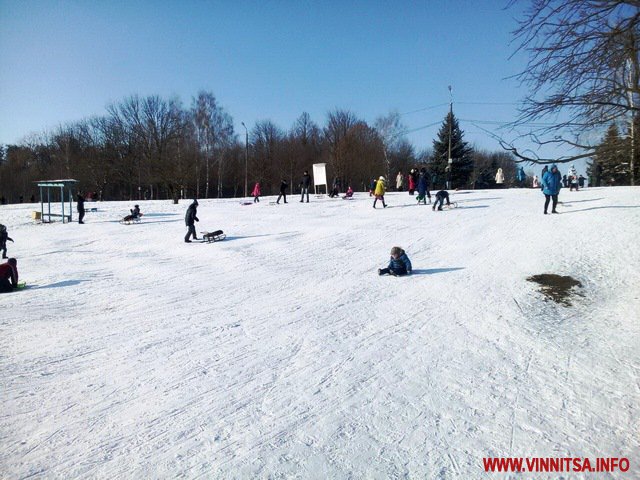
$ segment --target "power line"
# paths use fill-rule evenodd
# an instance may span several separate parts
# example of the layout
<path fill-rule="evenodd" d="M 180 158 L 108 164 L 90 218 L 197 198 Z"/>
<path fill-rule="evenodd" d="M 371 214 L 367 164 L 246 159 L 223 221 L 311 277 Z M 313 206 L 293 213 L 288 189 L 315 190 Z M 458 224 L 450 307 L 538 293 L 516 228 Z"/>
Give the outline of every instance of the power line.
<path fill-rule="evenodd" d="M 415 110 L 402 113 L 398 114 L 401 115 L 406 115 L 420 112 L 437 108 L 448 105 L 448 103 L 441 103 L 443 104 L 439 104 L 430 106 Z"/>
<path fill-rule="evenodd" d="M 493 125 L 509 125 L 514 122 L 508 121 L 496 121 L 486 120 L 464 119 L 459 119 L 459 121 L 464 122 L 484 124 Z M 540 123 L 532 122 L 530 123 L 518 123 L 518 126 L 541 127 L 549 127 L 557 125 L 553 123 Z"/>
<path fill-rule="evenodd" d="M 519 103 L 515 102 L 453 102 L 457 105 L 519 105 Z M 401 116 L 420 112 L 434 109 L 449 105 L 449 103 L 443 103 L 439 104 L 433 105 L 410 111 L 404 112 L 399 114 Z"/>

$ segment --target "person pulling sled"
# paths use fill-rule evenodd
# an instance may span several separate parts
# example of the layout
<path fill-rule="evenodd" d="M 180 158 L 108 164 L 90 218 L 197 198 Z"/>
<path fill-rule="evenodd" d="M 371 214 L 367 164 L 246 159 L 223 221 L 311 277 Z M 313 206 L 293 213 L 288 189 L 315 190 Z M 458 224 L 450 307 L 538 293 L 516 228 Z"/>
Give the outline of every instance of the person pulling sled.
<path fill-rule="evenodd" d="M 194 222 L 199 222 L 199 219 L 197 217 L 197 212 L 198 202 L 195 198 L 192 203 L 188 208 L 185 215 L 185 223 L 188 228 L 188 231 L 184 239 L 185 243 L 191 243 L 190 237 L 192 236 L 194 240 L 198 240 L 196 235 L 195 224 Z"/>

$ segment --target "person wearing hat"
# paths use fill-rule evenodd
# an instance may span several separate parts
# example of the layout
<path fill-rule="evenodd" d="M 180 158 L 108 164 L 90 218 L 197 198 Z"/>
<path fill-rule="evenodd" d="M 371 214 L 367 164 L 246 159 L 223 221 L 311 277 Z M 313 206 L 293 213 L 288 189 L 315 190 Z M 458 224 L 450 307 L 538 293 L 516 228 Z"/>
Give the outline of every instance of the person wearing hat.
<path fill-rule="evenodd" d="M 405 251 L 401 248 L 396 246 L 391 249 L 390 256 L 390 260 L 387 268 L 378 269 L 378 275 L 384 275 L 389 274 L 395 276 L 399 276 L 411 274 L 412 270 L 412 264 Z"/>
<path fill-rule="evenodd" d="M 199 222 L 199 219 L 197 217 L 197 212 L 198 202 L 195 198 L 192 203 L 188 208 L 185 217 L 185 223 L 188 228 L 188 231 L 184 239 L 185 243 L 191 243 L 190 237 L 193 236 L 193 240 L 198 240 L 196 233 L 194 222 Z"/>
<path fill-rule="evenodd" d="M 381 200 L 384 208 L 388 207 L 387 206 L 384 200 L 384 195 L 386 192 L 385 180 L 384 176 L 380 176 L 376 184 L 374 193 L 375 197 L 373 205 L 373 208 L 376 208 L 376 204 L 379 199 Z"/>
<path fill-rule="evenodd" d="M 543 193 L 545 196 L 544 213 L 546 216 L 550 200 L 552 200 L 552 213 L 555 214 L 559 213 L 556 209 L 558 202 L 558 196 L 562 186 L 562 177 L 555 163 L 553 164 L 550 170 L 545 173 L 542 179 Z"/>
<path fill-rule="evenodd" d="M 571 166 L 568 172 L 568 179 L 570 187 L 570 191 L 573 191 L 574 187 L 577 192 L 579 189 L 578 178 L 577 171 L 574 165 L 571 165 Z"/>
<path fill-rule="evenodd" d="M 0 265 L 0 293 L 5 293 L 10 292 L 14 289 L 18 287 L 18 279 L 17 260 L 14 258 L 9 258 L 6 263 Z"/>
<path fill-rule="evenodd" d="M 134 207 L 135 208 L 130 210 L 132 219 L 136 219 L 140 217 L 141 215 L 140 209 L 139 205 L 135 205 Z"/>

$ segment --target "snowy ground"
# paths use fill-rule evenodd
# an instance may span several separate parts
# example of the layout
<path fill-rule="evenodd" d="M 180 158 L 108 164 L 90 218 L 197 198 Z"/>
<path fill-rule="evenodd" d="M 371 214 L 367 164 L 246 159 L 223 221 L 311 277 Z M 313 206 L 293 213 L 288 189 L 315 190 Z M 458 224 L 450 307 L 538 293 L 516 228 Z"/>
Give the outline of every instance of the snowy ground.
<path fill-rule="evenodd" d="M 452 195 L 461 208 L 441 213 L 416 204 L 406 193 L 387 195 L 390 208 L 373 210 L 369 196 L 358 192 L 354 201 L 313 197 L 308 205 L 291 196 L 287 205 L 271 205 L 268 196 L 258 205 L 242 206 L 238 200 L 201 200 L 197 230 L 223 228 L 229 238 L 216 244 L 184 244 L 184 213 L 188 203 L 142 202 L 143 224 L 124 226 L 117 222 L 134 204 L 119 202 L 97 203 L 98 212 L 86 214 L 86 224 L 37 224 L 29 219 L 34 205 L 0 206 L 0 222 L 9 226 L 9 254 L 18 258 L 20 276 L 31 288 L 0 296 L 0 478 L 84 478 L 503 478 L 483 472 L 482 457 L 629 457 L 631 472 L 596 478 L 640 478 L 640 189 L 620 187 L 561 192 L 560 215 L 542 215 L 543 196 L 536 190 L 472 191 Z M 547 302 L 526 277 L 540 273 L 572 275 L 584 285 L 572 308 Z M 394 244 L 406 248 L 416 272 L 407 278 L 377 277 Z"/>

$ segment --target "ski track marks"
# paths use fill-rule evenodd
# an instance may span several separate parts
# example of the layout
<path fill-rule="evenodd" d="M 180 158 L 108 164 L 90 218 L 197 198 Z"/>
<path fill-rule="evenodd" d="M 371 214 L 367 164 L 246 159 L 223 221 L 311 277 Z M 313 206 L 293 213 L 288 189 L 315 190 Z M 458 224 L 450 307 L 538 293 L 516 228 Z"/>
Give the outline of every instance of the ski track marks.
<path fill-rule="evenodd" d="M 290 204 L 239 206 L 236 200 L 201 200 L 197 230 L 224 229 L 228 240 L 213 244 L 183 244 L 185 206 L 158 201 L 141 204 L 143 212 L 173 217 L 168 222 L 123 226 L 114 222 L 130 209 L 129 202 L 108 202 L 87 216 L 85 225 L 39 225 L 26 222 L 30 206 L 0 210 L 14 240 L 9 253 L 19 258 L 21 275 L 34 288 L 0 298 L 4 314 L 0 322 L 0 383 L 3 399 L 0 428 L 0 476 L 11 478 L 482 478 L 481 459 L 488 456 L 628 456 L 635 465 L 640 449 L 636 433 L 640 428 L 640 334 L 637 320 L 640 253 L 634 245 L 640 228 L 640 208 L 607 209 L 612 203 L 640 207 L 635 189 L 613 188 L 561 193 L 561 216 L 542 216 L 543 197 L 537 189 L 451 193 L 462 208 L 440 213 L 419 205 L 405 193 L 386 196 L 391 208 L 372 210 L 370 197 L 359 193 L 351 202 L 321 198 L 301 205 L 292 195 Z M 525 278 L 538 272 L 572 275 L 584 285 L 571 308 L 546 302 Z M 375 270 L 386 265 L 392 245 L 405 247 L 418 274 L 405 278 L 378 277 Z M 582 210 L 582 200 L 595 210 Z"/>

